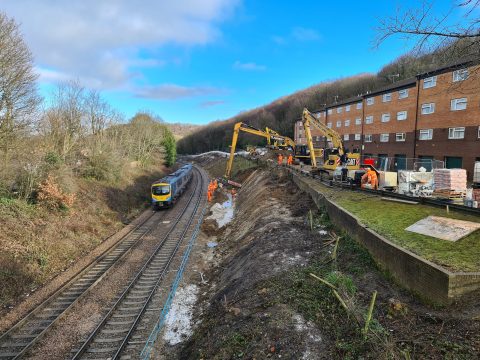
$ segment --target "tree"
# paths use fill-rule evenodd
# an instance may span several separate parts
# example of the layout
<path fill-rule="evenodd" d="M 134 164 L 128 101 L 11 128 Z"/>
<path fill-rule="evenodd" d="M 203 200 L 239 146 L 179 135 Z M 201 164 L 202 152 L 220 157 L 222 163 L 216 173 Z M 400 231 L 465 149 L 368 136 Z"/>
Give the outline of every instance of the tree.
<path fill-rule="evenodd" d="M 10 150 L 15 146 L 15 142 L 24 132 L 28 130 L 35 118 L 35 113 L 41 100 L 37 92 L 37 88 L 36 84 L 37 76 L 34 71 L 33 57 L 22 37 L 19 28 L 14 19 L 8 18 L 5 13 L 0 12 L 0 149 L 3 153 L 4 157 L 4 165 L 6 169 L 8 162 Z"/>
<path fill-rule="evenodd" d="M 376 41 L 377 47 L 387 39 L 393 36 L 400 35 L 407 39 L 414 37 L 417 52 L 422 53 L 429 51 L 441 49 L 442 55 L 446 55 L 457 59 L 474 56 L 478 57 L 480 53 L 480 19 L 478 15 L 478 11 L 480 7 L 480 0 L 464 0 L 451 7 L 449 11 L 441 16 L 437 16 L 434 14 L 434 1 L 424 1 L 419 8 L 402 9 L 398 9 L 395 15 L 381 20 L 378 29 L 378 37 Z M 461 21 L 456 20 L 455 10 L 460 10 L 464 12 Z"/>

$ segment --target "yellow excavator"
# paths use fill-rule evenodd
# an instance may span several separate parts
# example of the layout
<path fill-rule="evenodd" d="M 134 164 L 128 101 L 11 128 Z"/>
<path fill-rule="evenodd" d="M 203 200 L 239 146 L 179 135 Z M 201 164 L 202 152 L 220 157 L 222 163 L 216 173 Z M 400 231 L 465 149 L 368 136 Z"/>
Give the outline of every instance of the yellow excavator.
<path fill-rule="evenodd" d="M 291 148 L 294 152 L 295 148 L 295 142 L 291 138 L 281 135 L 275 131 L 268 128 L 264 131 L 253 127 L 247 124 L 241 122 L 235 123 L 232 139 L 230 155 L 229 160 L 228 160 L 224 177 L 227 179 L 230 177 L 234 159 L 236 146 L 238 138 L 239 132 L 241 131 L 266 138 L 268 145 L 278 149 L 286 149 Z"/>
<path fill-rule="evenodd" d="M 344 165 L 348 170 L 358 170 L 360 167 L 360 153 L 345 153 L 341 135 L 318 120 L 308 109 L 304 108 L 302 118 L 306 136 L 307 144 L 310 152 L 312 172 L 320 171 L 325 172 L 332 176 L 337 166 Z M 317 162 L 314 153 L 313 141 L 310 128 L 312 125 L 320 131 L 322 135 L 327 137 L 333 144 L 333 153 L 328 154 L 328 157 L 321 168 L 317 168 Z M 343 165 L 341 159 L 345 161 Z"/>

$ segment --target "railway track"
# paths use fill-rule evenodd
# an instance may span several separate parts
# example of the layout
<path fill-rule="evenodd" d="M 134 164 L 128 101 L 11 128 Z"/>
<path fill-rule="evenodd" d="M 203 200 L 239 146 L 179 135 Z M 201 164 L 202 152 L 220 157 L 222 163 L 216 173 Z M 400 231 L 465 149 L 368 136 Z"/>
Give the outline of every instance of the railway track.
<path fill-rule="evenodd" d="M 136 226 L 91 263 L 81 270 L 70 280 L 6 332 L 0 336 L 0 360 L 7 360 L 20 359 L 48 332 L 51 327 L 65 315 L 72 306 L 76 303 L 103 278 L 112 267 L 121 260 L 146 236 L 154 229 L 161 219 L 176 218 L 178 213 L 189 207 L 189 201 L 196 192 L 189 189 L 184 196 L 189 200 L 180 199 L 180 203 L 169 212 L 152 212 L 149 216 Z"/>
<path fill-rule="evenodd" d="M 192 223 L 200 216 L 199 208 L 204 201 L 205 176 L 200 170 L 194 168 L 196 183 L 188 205 L 178 215 L 169 231 L 165 234 L 158 246 L 106 315 L 95 329 L 73 354 L 73 359 L 134 359 L 129 355 L 122 353 L 137 330 L 144 330 L 144 326 L 139 328 L 140 321 L 145 322 L 144 316 L 151 303 L 157 306 L 165 296 L 164 291 L 158 291 L 168 274 L 170 265 L 184 241 L 192 231 Z M 146 337 L 137 342 L 142 344 L 146 342 Z"/>
<path fill-rule="evenodd" d="M 143 238 L 149 233 L 163 215 L 159 213 L 152 212 L 146 219 L 136 226 L 91 263 L 77 273 L 74 277 L 28 314 L 0 337 L 0 359 L 19 359 L 36 343 L 37 343 L 53 324 L 61 318 L 82 296 L 89 289 L 96 285 L 113 265 L 121 259 Z"/>

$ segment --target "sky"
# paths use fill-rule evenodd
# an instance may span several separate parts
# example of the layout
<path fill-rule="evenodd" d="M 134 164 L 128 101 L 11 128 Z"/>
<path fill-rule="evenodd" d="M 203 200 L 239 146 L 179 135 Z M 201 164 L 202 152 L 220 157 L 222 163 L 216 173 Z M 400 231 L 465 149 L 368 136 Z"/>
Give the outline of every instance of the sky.
<path fill-rule="evenodd" d="M 320 82 L 367 72 L 375 72 L 411 48 L 412 43 L 398 38 L 390 39 L 376 49 L 374 45 L 380 20 L 392 14 L 399 8 L 418 6 L 419 1 L 408 0 L 362 1 L 194 0 L 169 1 L 155 0 L 134 1 L 129 0 L 0 0 L 0 9 L 20 23 L 22 33 L 35 58 L 35 68 L 39 75 L 39 89 L 47 104 L 56 85 L 62 81 L 77 80 L 86 88 L 99 90 L 104 98 L 128 119 L 138 111 L 150 111 L 166 121 L 203 124 L 216 120 L 229 118 L 239 113 L 268 103 L 276 99 Z M 444 0 L 435 3 L 435 14 L 442 15 L 451 8 L 452 2 Z"/>

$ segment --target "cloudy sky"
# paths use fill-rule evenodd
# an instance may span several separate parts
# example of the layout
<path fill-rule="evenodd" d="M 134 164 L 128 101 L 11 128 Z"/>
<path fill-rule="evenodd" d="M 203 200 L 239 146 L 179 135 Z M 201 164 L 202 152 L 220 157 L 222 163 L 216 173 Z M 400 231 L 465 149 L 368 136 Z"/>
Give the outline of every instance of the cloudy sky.
<path fill-rule="evenodd" d="M 399 39 L 389 41 L 377 50 L 372 48 L 378 19 L 394 12 L 397 6 L 411 6 L 417 1 L 354 1 L 194 0 L 167 1 L 157 0 L 132 1 L 120 0 L 0 0 L 0 9 L 17 20 L 34 55 L 40 78 L 40 88 L 47 101 L 52 90 L 58 82 L 75 79 L 86 87 L 99 89 L 107 100 L 128 118 L 138 110 L 149 110 L 170 122 L 205 123 L 212 120 L 228 118 L 238 113 L 267 103 L 277 98 L 319 82 L 364 72 L 374 72 L 407 50 L 410 45 Z M 439 11 L 446 10 L 451 3 L 443 1 L 439 7 Z"/>

